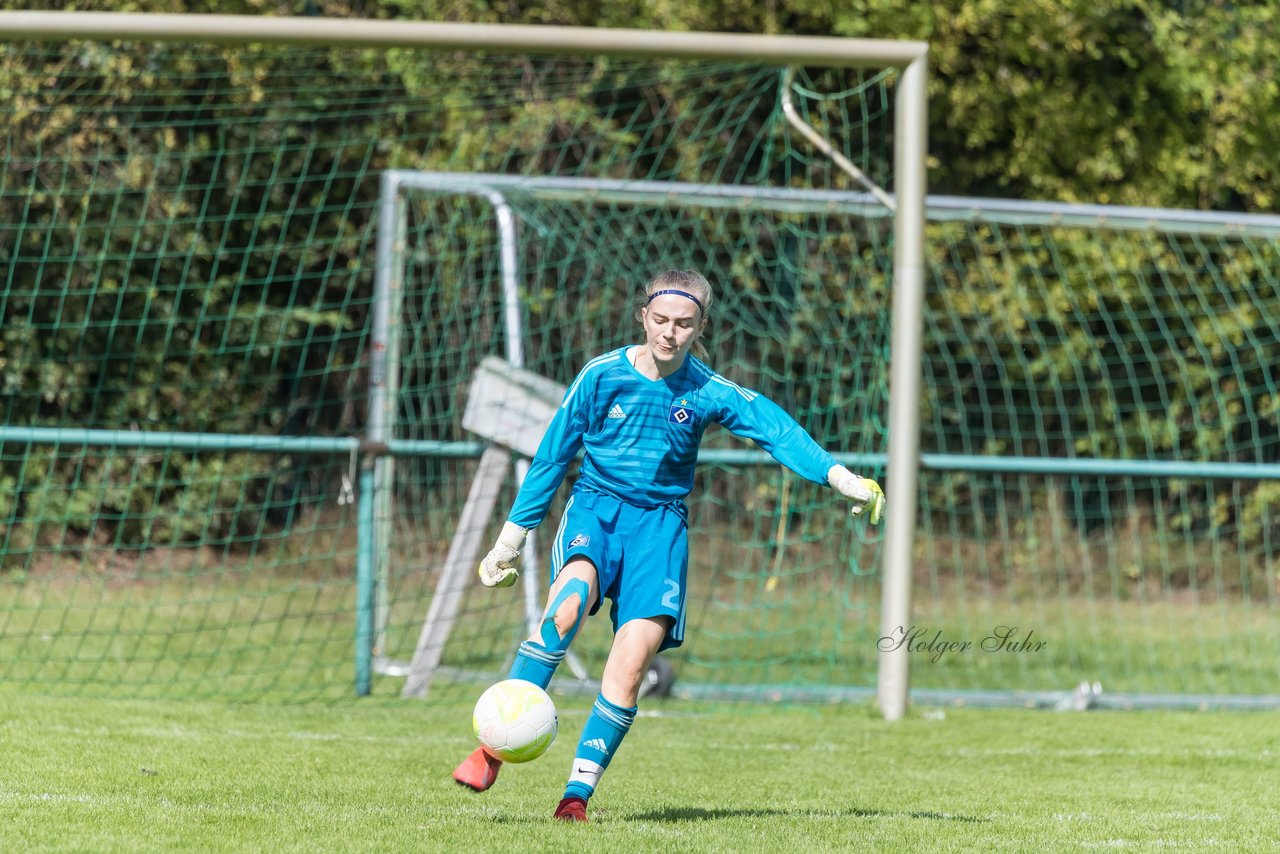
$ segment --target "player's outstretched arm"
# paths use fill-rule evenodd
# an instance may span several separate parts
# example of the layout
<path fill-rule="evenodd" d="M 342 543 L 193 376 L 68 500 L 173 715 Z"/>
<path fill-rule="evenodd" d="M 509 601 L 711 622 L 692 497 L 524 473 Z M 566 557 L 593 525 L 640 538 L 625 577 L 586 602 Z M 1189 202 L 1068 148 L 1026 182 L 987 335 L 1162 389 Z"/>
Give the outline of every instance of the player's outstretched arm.
<path fill-rule="evenodd" d="M 515 583 L 519 573 L 516 563 L 529 530 L 508 521 L 504 525 L 496 543 L 482 560 L 478 571 L 481 582 L 487 587 L 509 587 Z"/>
<path fill-rule="evenodd" d="M 496 543 L 481 562 L 478 573 L 483 584 L 488 587 L 508 587 L 514 584 L 519 573 L 516 563 L 529 531 L 540 524 L 572 461 L 581 447 L 589 421 L 588 409 L 591 392 L 589 369 L 609 361 L 605 356 L 590 362 L 574 381 L 543 436 L 511 510 Z"/>
<path fill-rule="evenodd" d="M 798 422 L 768 398 L 753 390 L 744 389 L 716 374 L 711 377 L 705 389 L 717 400 L 718 409 L 713 412 L 713 418 L 736 434 L 753 440 L 785 466 L 815 483 L 826 483 L 852 502 L 851 512 L 855 517 L 868 509 L 871 523 L 878 524 L 883 514 L 884 495 L 880 486 L 873 480 L 857 476 L 835 461 L 831 454 L 819 446 Z"/>
<path fill-rule="evenodd" d="M 873 524 L 879 524 L 882 518 L 885 499 L 884 492 L 876 481 L 856 475 L 843 466 L 838 464 L 830 468 L 827 479 L 831 487 L 851 501 L 851 514 L 857 516 L 865 510 L 869 510 L 869 521 Z"/>

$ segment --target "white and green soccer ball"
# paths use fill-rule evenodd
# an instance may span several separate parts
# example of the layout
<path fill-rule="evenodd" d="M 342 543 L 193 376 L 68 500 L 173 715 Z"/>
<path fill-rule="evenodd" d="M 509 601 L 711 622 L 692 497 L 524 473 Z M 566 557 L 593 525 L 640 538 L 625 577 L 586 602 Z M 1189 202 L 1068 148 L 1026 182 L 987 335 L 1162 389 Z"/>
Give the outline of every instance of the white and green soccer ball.
<path fill-rule="evenodd" d="M 509 679 L 492 685 L 479 698 L 473 711 L 473 730 L 480 743 L 492 754 L 505 762 L 518 763 L 530 761 L 542 755 L 553 742 L 557 732 L 557 714 L 553 701 L 543 689 L 532 683 L 516 679 Z"/>

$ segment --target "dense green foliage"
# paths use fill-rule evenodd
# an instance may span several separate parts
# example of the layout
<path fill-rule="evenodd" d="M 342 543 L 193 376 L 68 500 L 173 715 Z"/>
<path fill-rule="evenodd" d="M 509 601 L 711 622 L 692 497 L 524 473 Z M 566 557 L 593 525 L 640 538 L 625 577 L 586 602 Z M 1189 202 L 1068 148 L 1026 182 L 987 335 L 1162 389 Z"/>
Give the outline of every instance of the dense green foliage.
<path fill-rule="evenodd" d="M 620 27 L 918 39 L 930 43 L 930 188 L 940 193 L 1222 210 L 1272 211 L 1280 191 L 1280 167 L 1270 148 L 1280 133 L 1280 84 L 1269 55 L 1280 30 L 1280 11 L 1272 4 L 1238 4 L 1212 0 L 1172 3 L 1156 0 L 942 0 L 904 5 L 896 0 L 754 2 L 739 0 L 711 3 L 474 3 L 466 10 L 458 3 L 408 1 L 394 7 L 413 18 L 594 25 Z M 388 14 L 375 3 L 355 3 L 354 13 L 378 16 Z"/>
<path fill-rule="evenodd" d="M 1280 11 L 1273 4 L 1239 4 L 1215 0 L 1017 0 L 948 0 L 904 5 L 896 0 L 863 0 L 835 5 L 827 0 L 790 0 L 786 4 L 728 0 L 712 3 L 507 2 L 446 0 L 326 0 L 211 2 L 149 0 L 72 2 L 49 4 L 69 10 L 257 14 L 317 14 L 337 17 L 540 24 L 918 39 L 930 42 L 931 188 L 941 193 L 1259 212 L 1274 211 L 1280 190 L 1280 169 L 1271 149 L 1280 132 L 1280 85 L 1272 61 L 1272 47 L 1280 31 Z"/>

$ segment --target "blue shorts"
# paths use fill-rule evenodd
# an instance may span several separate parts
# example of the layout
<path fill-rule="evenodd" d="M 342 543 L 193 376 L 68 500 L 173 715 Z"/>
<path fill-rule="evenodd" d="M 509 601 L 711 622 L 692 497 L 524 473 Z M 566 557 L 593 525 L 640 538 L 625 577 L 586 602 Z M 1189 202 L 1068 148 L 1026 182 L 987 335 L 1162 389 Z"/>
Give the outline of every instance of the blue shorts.
<path fill-rule="evenodd" d="M 596 566 L 600 595 L 590 613 L 595 614 L 605 597 L 612 601 L 610 615 L 615 633 L 620 626 L 633 619 L 669 616 L 673 620 L 659 650 L 677 647 L 683 643 L 685 620 L 685 593 L 688 559 L 687 510 L 682 502 L 674 502 L 655 508 L 641 508 L 580 484 L 572 492 L 552 544 L 552 582 L 570 559 L 584 556 Z"/>

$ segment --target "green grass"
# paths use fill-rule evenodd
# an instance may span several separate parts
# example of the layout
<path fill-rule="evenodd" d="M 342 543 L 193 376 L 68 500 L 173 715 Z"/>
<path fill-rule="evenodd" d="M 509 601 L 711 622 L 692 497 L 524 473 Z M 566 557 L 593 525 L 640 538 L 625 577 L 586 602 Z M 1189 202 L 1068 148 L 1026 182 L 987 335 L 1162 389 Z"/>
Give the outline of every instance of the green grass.
<path fill-rule="evenodd" d="M 550 821 L 588 701 L 561 696 L 561 736 L 545 758 L 505 770 L 495 789 L 477 796 L 452 784 L 448 771 L 470 747 L 467 709 L 414 702 L 262 705 L 46 697 L 0 693 L 4 766 L 0 773 L 0 851 L 713 851 L 872 850 L 876 851 L 1259 850 L 1272 845 L 1280 814 L 1274 798 L 1280 719 L 1262 713 L 1096 712 L 1069 714 L 1015 710 L 916 710 L 904 721 L 887 724 L 865 707 L 711 707 L 668 701 L 638 720 L 592 804 L 592 824 L 568 827 Z"/>

